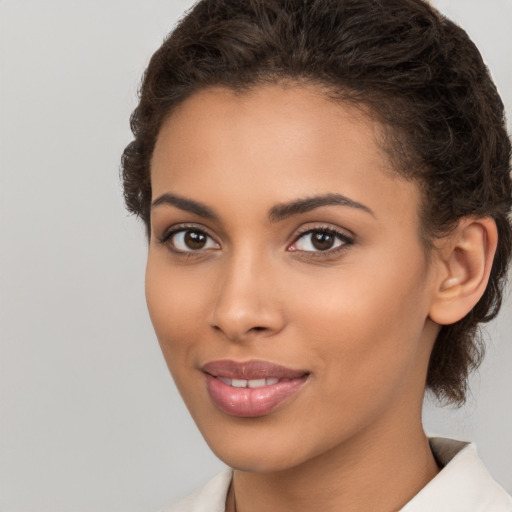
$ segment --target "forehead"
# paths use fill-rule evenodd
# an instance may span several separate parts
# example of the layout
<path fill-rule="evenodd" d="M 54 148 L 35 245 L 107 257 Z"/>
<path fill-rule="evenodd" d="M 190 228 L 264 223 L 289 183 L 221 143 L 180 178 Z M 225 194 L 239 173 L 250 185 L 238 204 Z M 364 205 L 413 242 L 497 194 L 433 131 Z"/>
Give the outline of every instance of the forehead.
<path fill-rule="evenodd" d="M 269 206 L 274 203 L 321 193 L 338 192 L 357 201 L 378 201 L 384 193 L 388 200 L 400 205 L 406 197 L 416 209 L 418 198 L 416 185 L 397 178 L 389 157 L 378 141 L 383 138 L 383 127 L 361 109 L 345 102 L 335 102 L 313 87 L 271 85 L 258 87 L 242 93 L 220 88 L 203 90 L 193 95 L 184 102 L 167 118 L 160 131 L 154 151 L 151 169 L 153 196 L 166 192 L 172 192 L 202 200 L 225 202 L 235 195 L 252 204 L 258 198 L 264 198 Z"/>

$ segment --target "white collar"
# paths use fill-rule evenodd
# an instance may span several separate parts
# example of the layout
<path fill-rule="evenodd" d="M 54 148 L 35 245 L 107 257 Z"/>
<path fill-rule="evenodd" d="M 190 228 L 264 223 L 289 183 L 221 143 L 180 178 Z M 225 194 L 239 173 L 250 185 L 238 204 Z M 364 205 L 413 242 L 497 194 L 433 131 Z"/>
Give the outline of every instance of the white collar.
<path fill-rule="evenodd" d="M 410 501 L 399 512 L 425 512 L 431 510 L 437 512 L 502 512 L 512 512 L 512 498 L 494 481 L 478 456 L 475 445 L 474 444 L 443 438 L 431 438 L 430 443 L 434 454 L 439 463 L 444 466 L 437 476 L 432 480 Z"/>

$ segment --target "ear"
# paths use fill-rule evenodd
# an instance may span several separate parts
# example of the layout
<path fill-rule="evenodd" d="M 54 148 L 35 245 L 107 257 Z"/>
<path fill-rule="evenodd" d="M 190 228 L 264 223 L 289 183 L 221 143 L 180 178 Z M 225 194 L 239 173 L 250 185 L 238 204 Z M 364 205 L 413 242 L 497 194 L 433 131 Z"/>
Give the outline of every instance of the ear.
<path fill-rule="evenodd" d="M 436 323 L 442 325 L 452 324 L 463 318 L 477 303 L 485 291 L 489 278 L 496 249 L 498 236 L 495 221 L 488 217 L 482 218 L 464 217 L 459 222 L 455 230 L 442 240 L 441 246 L 434 250 L 437 269 L 434 295 L 429 314 L 430 319 Z"/>

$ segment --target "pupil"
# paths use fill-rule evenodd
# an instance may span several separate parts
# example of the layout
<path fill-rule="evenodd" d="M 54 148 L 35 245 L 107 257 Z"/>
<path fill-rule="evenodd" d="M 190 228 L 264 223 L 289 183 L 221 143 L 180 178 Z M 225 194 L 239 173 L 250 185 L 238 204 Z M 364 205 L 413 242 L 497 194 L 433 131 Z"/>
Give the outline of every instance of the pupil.
<path fill-rule="evenodd" d="M 203 248 L 206 242 L 206 236 L 201 233 L 192 231 L 188 231 L 185 235 L 185 242 L 187 246 L 191 249 L 199 249 Z"/>
<path fill-rule="evenodd" d="M 334 238 L 331 234 L 325 233 L 320 232 L 313 234 L 312 240 L 313 246 L 317 249 L 322 251 L 327 250 L 331 248 L 334 242 Z"/>

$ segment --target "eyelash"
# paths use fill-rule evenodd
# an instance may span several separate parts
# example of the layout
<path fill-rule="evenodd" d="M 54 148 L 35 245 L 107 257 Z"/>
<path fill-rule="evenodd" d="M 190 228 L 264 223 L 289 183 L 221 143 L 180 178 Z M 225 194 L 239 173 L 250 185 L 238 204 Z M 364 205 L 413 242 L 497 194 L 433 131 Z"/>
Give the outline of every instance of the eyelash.
<path fill-rule="evenodd" d="M 332 236 L 342 243 L 333 249 L 327 249 L 324 251 L 308 251 L 295 249 L 289 252 L 298 252 L 311 258 L 325 258 L 332 257 L 345 250 L 354 243 L 354 239 L 346 234 L 334 229 L 323 226 L 306 228 L 298 233 L 289 247 L 293 246 L 300 240 L 309 234 L 316 233 L 320 233 Z M 180 225 L 166 231 L 158 240 L 159 244 L 166 246 L 176 255 L 183 258 L 197 257 L 201 253 L 201 249 L 195 250 L 183 251 L 175 248 L 169 243 L 173 236 L 179 233 L 188 231 L 202 234 L 210 239 L 215 241 L 213 237 L 203 228 L 193 225 Z"/>
<path fill-rule="evenodd" d="M 298 233 L 291 245 L 295 245 L 300 240 L 309 234 L 318 233 L 329 235 L 342 242 L 339 246 L 332 249 L 313 251 L 296 250 L 293 252 L 300 252 L 311 258 L 327 258 L 332 257 L 347 249 L 347 247 L 354 243 L 354 239 L 346 234 L 335 229 L 323 226 L 316 227 L 312 227 L 306 228 Z"/>
<path fill-rule="evenodd" d="M 193 232 L 201 234 L 214 241 L 214 238 L 203 228 L 196 226 L 198 225 L 193 225 L 181 224 L 183 225 L 176 226 L 167 230 L 163 234 L 158 240 L 159 244 L 165 246 L 172 252 L 179 257 L 186 259 L 196 257 L 201 250 L 199 248 L 196 252 L 195 250 L 184 251 L 174 248 L 170 242 L 173 236 L 179 233 L 184 232 Z"/>

